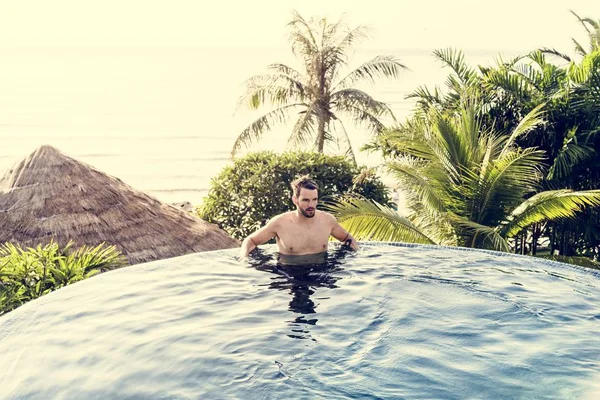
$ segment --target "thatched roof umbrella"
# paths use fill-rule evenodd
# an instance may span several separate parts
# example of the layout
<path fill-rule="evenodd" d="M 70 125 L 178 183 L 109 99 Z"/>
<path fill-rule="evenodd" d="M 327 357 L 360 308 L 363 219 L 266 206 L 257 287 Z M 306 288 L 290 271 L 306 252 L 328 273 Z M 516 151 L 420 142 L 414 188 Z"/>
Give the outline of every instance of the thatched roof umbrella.
<path fill-rule="evenodd" d="M 0 181 L 0 243 L 11 242 L 29 246 L 47 243 L 51 240 L 63 245 L 72 240 L 78 245 L 114 244 L 127 258 L 131 264 L 172 257 L 202 251 L 238 247 L 239 243 L 216 226 L 179 210 L 129 186 L 118 179 L 103 173 L 86 164 L 66 156 L 51 146 L 42 146 L 26 158 L 12 167 Z"/>

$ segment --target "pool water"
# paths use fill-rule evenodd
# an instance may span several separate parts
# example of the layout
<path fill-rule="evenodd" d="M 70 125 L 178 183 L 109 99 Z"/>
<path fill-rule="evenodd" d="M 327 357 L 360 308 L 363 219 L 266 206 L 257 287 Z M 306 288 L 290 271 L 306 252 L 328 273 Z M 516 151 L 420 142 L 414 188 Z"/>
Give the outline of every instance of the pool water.
<path fill-rule="evenodd" d="M 0 318 L 0 399 L 176 399 L 279 398 L 284 399 L 395 398 L 418 399 L 521 398 L 600 398 L 600 274 L 595 271 L 537 259 L 492 252 L 430 246 L 363 243 L 358 253 L 332 246 L 325 265 L 277 266 L 274 245 L 264 246 L 244 265 L 236 261 L 237 250 L 220 250 L 142 264 L 96 276 L 33 301 Z"/>

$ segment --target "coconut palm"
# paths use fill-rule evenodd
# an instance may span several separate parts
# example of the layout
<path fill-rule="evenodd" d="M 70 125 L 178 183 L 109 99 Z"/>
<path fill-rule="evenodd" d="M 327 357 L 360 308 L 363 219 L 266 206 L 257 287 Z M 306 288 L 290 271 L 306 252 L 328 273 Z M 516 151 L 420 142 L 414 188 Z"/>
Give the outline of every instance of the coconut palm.
<path fill-rule="evenodd" d="M 444 95 L 436 88 L 433 92 L 425 87 L 420 87 L 408 97 L 417 100 L 418 111 L 427 111 L 432 108 L 447 111 L 460 109 L 462 99 L 466 97 L 477 97 L 486 106 L 481 108 L 484 128 L 504 131 L 514 128 L 526 113 L 542 103 L 547 103 L 546 109 L 550 112 L 549 123 L 537 129 L 536 134 L 521 139 L 520 144 L 527 147 L 536 146 L 545 150 L 552 167 L 548 170 L 547 179 L 561 178 L 567 176 L 575 165 L 590 158 L 594 153 L 594 148 L 589 143 L 595 133 L 595 112 L 594 108 L 583 117 L 576 115 L 579 109 L 587 110 L 593 107 L 600 109 L 599 91 L 600 51 L 596 51 L 585 56 L 580 65 L 572 64 L 567 70 L 547 62 L 544 52 L 537 50 L 505 62 L 500 59 L 495 67 L 485 67 L 471 68 L 466 64 L 462 52 L 451 49 L 435 50 L 433 56 L 452 71 L 446 81 L 448 92 Z M 590 124 L 583 124 L 576 120 L 583 120 Z"/>
<path fill-rule="evenodd" d="M 544 176 L 543 165 L 545 153 L 534 147 L 522 149 L 516 145 L 516 140 L 542 124 L 541 105 L 527 114 L 509 135 L 482 129 L 480 113 L 475 104 L 463 101 L 460 112 L 449 114 L 432 109 L 418 124 L 414 120 L 408 129 L 402 126 L 379 137 L 388 147 L 393 146 L 397 156 L 386 164 L 387 169 L 398 179 L 400 185 L 407 193 L 407 205 L 413 211 L 407 218 L 413 228 L 422 234 L 420 241 L 426 238 L 436 243 L 487 248 L 509 251 L 508 239 L 515 236 L 531 225 L 542 221 L 571 218 L 585 206 L 600 206 L 600 189 L 577 192 L 564 189 L 536 193 Z M 391 234 L 399 231 L 397 217 L 391 215 L 391 211 L 380 206 L 375 209 L 372 203 L 359 199 L 343 199 L 328 208 L 337 215 L 339 221 L 359 239 L 415 241 L 413 235 Z"/>
<path fill-rule="evenodd" d="M 383 129 L 382 118 L 393 114 L 385 103 L 376 100 L 363 91 L 352 86 L 362 81 L 374 83 L 379 78 L 396 78 L 405 66 L 391 56 L 378 56 L 342 77 L 341 72 L 348 63 L 348 55 L 358 41 L 366 38 L 366 29 L 361 26 L 351 30 L 345 29 L 341 20 L 331 25 L 326 19 L 306 21 L 295 11 L 292 20 L 288 25 L 290 29 L 290 39 L 293 53 L 302 62 L 302 69 L 298 70 L 286 65 L 277 63 L 269 66 L 267 73 L 252 77 L 247 82 L 247 92 L 240 100 L 240 105 L 245 104 L 254 110 L 269 104 L 274 108 L 245 128 L 235 141 L 232 151 L 232 157 L 244 146 L 248 146 L 274 127 L 276 123 L 286 123 L 293 114 L 296 120 L 288 140 L 289 145 L 312 145 L 319 152 L 323 152 L 326 143 L 342 143 L 353 157 L 352 150 L 342 118 L 347 116 L 352 122 L 377 132 Z"/>

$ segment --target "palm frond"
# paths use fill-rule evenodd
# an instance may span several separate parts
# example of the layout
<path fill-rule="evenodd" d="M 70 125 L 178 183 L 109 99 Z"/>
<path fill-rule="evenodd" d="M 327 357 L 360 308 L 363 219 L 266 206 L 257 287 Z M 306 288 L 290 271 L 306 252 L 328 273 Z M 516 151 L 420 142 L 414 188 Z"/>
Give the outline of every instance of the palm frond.
<path fill-rule="evenodd" d="M 436 112 L 432 124 L 430 145 L 438 157 L 439 161 L 444 165 L 449 175 L 455 182 L 459 183 L 462 169 L 469 167 L 470 154 L 461 134 L 454 120 L 440 113 Z"/>
<path fill-rule="evenodd" d="M 460 136 L 462 144 L 468 154 L 475 155 L 483 148 L 480 146 L 482 135 L 482 124 L 481 119 L 477 114 L 475 106 L 468 104 L 460 108 Z M 478 157 L 470 157 L 471 161 L 474 159 L 478 161 Z"/>
<path fill-rule="evenodd" d="M 439 106 L 443 104 L 441 96 L 437 87 L 435 88 L 433 93 L 425 86 L 420 86 L 404 98 L 409 99 L 417 99 L 417 102 L 425 111 L 434 106 Z"/>
<path fill-rule="evenodd" d="M 543 107 L 545 107 L 546 103 L 542 103 L 537 106 L 528 113 L 523 118 L 515 128 L 509 137 L 506 141 L 503 149 L 501 153 L 503 155 L 510 152 L 517 138 L 528 133 L 536 128 L 544 122 L 542 118 L 543 112 Z"/>
<path fill-rule="evenodd" d="M 407 69 L 407 67 L 401 63 L 393 56 L 378 56 L 365 63 L 351 72 L 337 83 L 334 87 L 334 89 L 339 88 L 343 89 L 349 87 L 359 81 L 367 81 L 373 83 L 378 79 L 383 78 L 397 78 L 402 69 Z"/>
<path fill-rule="evenodd" d="M 542 177 L 542 163 L 546 159 L 545 152 L 536 148 L 517 148 L 512 151 L 504 154 L 497 158 L 492 163 L 493 167 L 487 177 L 490 188 L 503 191 L 507 189 L 509 185 L 519 189 L 519 193 L 533 190 Z"/>
<path fill-rule="evenodd" d="M 303 101 L 309 95 L 309 89 L 301 81 L 284 74 L 265 74 L 252 77 L 246 81 L 247 90 L 245 94 L 238 99 L 238 108 L 245 103 L 250 109 L 257 109 L 265 104 L 284 105 L 292 101 Z"/>
<path fill-rule="evenodd" d="M 356 124 L 362 125 L 373 132 L 377 133 L 383 131 L 385 128 L 384 124 L 379 120 L 378 115 L 375 115 L 371 110 L 367 110 L 359 106 L 349 103 L 345 101 L 338 101 L 335 105 L 336 112 L 343 113 L 350 116 Z"/>
<path fill-rule="evenodd" d="M 275 73 L 282 74 L 296 81 L 301 82 L 305 79 L 300 72 L 293 68 L 281 63 L 273 63 L 268 66 L 268 70 L 273 70 Z"/>
<path fill-rule="evenodd" d="M 505 238 L 501 236 L 496 228 L 480 224 L 452 213 L 450 216 L 451 221 L 459 228 L 460 234 L 465 242 L 464 244 L 468 247 L 473 247 L 490 249 L 508 252 L 509 250 L 509 245 Z"/>
<path fill-rule="evenodd" d="M 85 274 L 89 273 L 94 270 L 98 270 L 100 272 L 104 272 L 121 267 L 126 265 L 126 260 L 124 257 L 114 245 L 107 245 L 106 243 L 102 243 L 94 247 L 85 245 L 70 253 L 64 261 L 68 263 L 70 262 L 80 265 Z"/>
<path fill-rule="evenodd" d="M 581 191 L 577 192 L 566 189 L 541 192 L 524 201 L 522 204 L 515 208 L 505 221 L 499 226 L 501 235 L 505 237 L 511 237 L 517 234 L 524 229 L 532 224 L 548 220 L 552 221 L 569 218 L 572 218 L 586 206 L 596 207 L 600 207 L 600 190 Z"/>
<path fill-rule="evenodd" d="M 495 69 L 487 72 L 484 81 L 487 86 L 503 89 L 507 93 L 518 98 L 529 97 L 531 92 L 531 86 L 527 80 L 520 75 L 513 74 L 510 70 L 502 69 Z"/>
<path fill-rule="evenodd" d="M 568 55 L 564 54 L 553 48 L 549 48 L 543 47 L 545 48 L 541 48 L 540 51 L 545 54 L 551 54 L 559 57 L 569 62 L 573 61 L 572 60 Z"/>
<path fill-rule="evenodd" d="M 330 101 L 334 108 L 348 106 L 359 108 L 376 116 L 392 116 L 392 112 L 387 104 L 376 100 L 371 96 L 365 92 L 357 89 L 349 88 L 337 91 L 331 94 Z"/>
<path fill-rule="evenodd" d="M 242 131 L 235 141 L 231 153 L 233 158 L 243 145 L 248 146 L 254 141 L 259 140 L 263 133 L 271 129 L 274 124 L 281 123 L 285 123 L 289 118 L 289 113 L 292 108 L 301 107 L 308 107 L 308 105 L 304 103 L 295 103 L 275 109 L 262 116 L 249 125 L 249 126 Z"/>
<path fill-rule="evenodd" d="M 423 205 L 430 214 L 434 215 L 442 213 L 446 210 L 446 204 L 440 196 L 440 193 L 436 190 L 431 181 L 425 179 L 425 173 L 421 170 L 413 165 L 409 165 L 408 159 L 405 163 L 397 162 L 392 162 L 386 163 L 387 170 L 398 180 L 403 184 L 402 186 L 411 192 L 414 196 L 417 202 Z M 439 182 L 436 178 L 432 180 L 436 183 L 440 183 L 444 184 L 443 177 L 440 173 L 437 177 L 443 182 Z M 434 175 L 430 169 L 429 175 Z"/>
<path fill-rule="evenodd" d="M 342 121 L 336 118 L 334 119 L 336 126 L 338 123 L 341 128 L 342 134 L 340 137 L 341 143 L 337 145 L 340 149 L 345 148 L 343 152 L 344 155 L 352 160 L 353 163 L 356 167 L 357 165 L 355 154 L 353 149 L 351 143 L 349 136 Z"/>
<path fill-rule="evenodd" d="M 437 214 L 431 214 L 426 207 L 421 204 L 414 203 L 413 194 L 409 192 L 405 192 L 405 206 L 408 210 L 408 215 L 404 215 L 428 237 L 437 244 L 451 246 L 458 246 L 455 228 L 447 217 L 447 213 Z"/>
<path fill-rule="evenodd" d="M 475 82 L 478 77 L 476 72 L 467 65 L 464 59 L 464 55 L 461 51 L 449 48 L 445 49 L 439 50 L 434 50 L 433 55 L 439 60 L 451 68 L 459 79 L 461 84 L 469 85 Z M 452 82 L 450 86 L 456 86 Z"/>
<path fill-rule="evenodd" d="M 321 27 L 321 47 L 334 47 L 337 45 L 336 40 L 339 36 L 339 32 L 344 28 L 346 28 L 345 22 L 343 17 L 334 23 L 329 23 L 328 18 L 320 18 L 319 24 Z"/>
<path fill-rule="evenodd" d="M 516 149 L 492 161 L 484 177 L 479 176 L 471 193 L 470 202 L 472 206 L 470 219 L 479 222 L 488 220 L 488 215 L 501 215 L 503 212 L 502 208 L 510 208 L 518 205 L 522 198 L 528 193 L 536 189 L 536 185 L 542 180 L 540 165 L 544 159 L 544 152 L 535 148 L 528 148 L 524 149 Z M 497 220 L 489 222 L 496 223 Z"/>
<path fill-rule="evenodd" d="M 310 23 L 305 20 L 295 9 L 292 13 L 294 18 L 287 24 L 291 29 L 289 36 L 290 41 L 292 44 L 292 50 L 294 54 L 305 58 L 318 52 L 319 46 L 312 27 Z"/>
<path fill-rule="evenodd" d="M 587 52 L 583 47 L 576 39 L 572 38 L 572 42 L 574 43 L 576 52 L 580 55 L 583 56 L 587 55 Z"/>
<path fill-rule="evenodd" d="M 535 93 L 543 91 L 543 87 L 546 82 L 548 77 L 544 76 L 543 70 L 539 70 L 532 65 L 524 64 L 520 64 L 513 67 L 512 70 L 514 72 L 523 79 L 527 82 L 529 91 L 527 94 Z"/>
<path fill-rule="evenodd" d="M 396 129 L 388 129 L 378 133 L 377 140 L 380 142 L 385 142 L 389 144 L 397 154 L 408 155 L 415 158 L 428 160 L 434 163 L 437 159 L 437 155 L 432 150 L 428 142 L 419 137 L 411 137 Z"/>
<path fill-rule="evenodd" d="M 313 106 L 299 113 L 302 114 L 301 115 L 296 122 L 292 130 L 292 133 L 288 139 L 288 144 L 294 146 L 304 146 L 308 144 L 313 137 L 314 139 L 316 132 L 316 128 L 315 126 L 318 120 L 318 117 L 314 111 Z"/>
<path fill-rule="evenodd" d="M 594 148 L 584 145 L 580 145 L 572 144 L 561 149 L 555 158 L 553 164 L 548 171 L 547 180 L 559 179 L 568 176 L 576 165 L 589 158 L 596 153 Z"/>
<path fill-rule="evenodd" d="M 586 24 L 586 20 L 590 21 L 592 20 L 587 19 L 583 19 L 576 13 L 572 10 L 568 10 L 570 11 L 572 15 L 574 15 L 588 34 L 590 34 L 592 33 Z"/>
<path fill-rule="evenodd" d="M 323 61 L 324 67 L 327 71 L 327 87 L 333 87 L 332 82 L 337 79 L 340 67 L 348 65 L 348 54 L 353 44 L 367 37 L 367 28 L 363 26 L 359 26 L 351 30 L 347 31 L 343 38 L 338 41 L 337 31 L 341 28 L 341 20 L 324 31 L 323 36 L 324 42 L 322 46 Z"/>
<path fill-rule="evenodd" d="M 333 203 L 327 204 L 325 207 L 328 211 L 335 215 L 341 225 L 346 229 L 358 240 L 368 240 L 418 243 L 429 244 L 435 244 L 433 240 L 428 237 L 406 218 L 401 216 L 394 210 L 372 201 L 353 197 L 339 199 L 339 200 Z"/>
<path fill-rule="evenodd" d="M 347 32 L 345 36 L 339 41 L 336 47 L 342 52 L 346 52 L 358 41 L 366 39 L 368 36 L 368 32 L 369 28 L 365 26 L 359 26 Z M 333 36 L 330 31 L 327 36 L 331 37 Z"/>
<path fill-rule="evenodd" d="M 548 172 L 547 179 L 550 180 L 567 176 L 577 164 L 589 158 L 596 153 L 593 147 L 578 144 L 577 135 L 577 128 L 573 128 L 567 133 L 562 147 L 555 158 L 553 163 Z"/>

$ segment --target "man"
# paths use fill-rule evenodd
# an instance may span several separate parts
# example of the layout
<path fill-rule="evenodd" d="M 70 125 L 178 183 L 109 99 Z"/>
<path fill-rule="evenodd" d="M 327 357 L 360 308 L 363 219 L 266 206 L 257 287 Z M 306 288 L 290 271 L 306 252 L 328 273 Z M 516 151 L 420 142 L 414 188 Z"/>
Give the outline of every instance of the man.
<path fill-rule="evenodd" d="M 286 212 L 273 218 L 263 227 L 247 237 L 242 244 L 240 252 L 240 259 L 244 259 L 256 247 L 275 237 L 280 255 L 289 256 L 303 256 L 327 252 L 329 236 L 332 236 L 338 240 L 347 243 L 354 251 L 358 249 L 357 241 L 337 222 L 334 216 L 328 213 L 316 210 L 318 199 L 318 185 L 306 175 L 294 180 L 291 184 L 293 193 L 292 200 L 296 207 L 295 211 Z"/>

